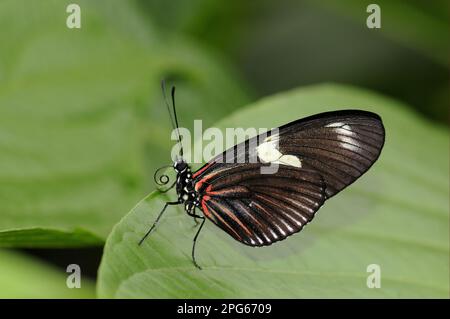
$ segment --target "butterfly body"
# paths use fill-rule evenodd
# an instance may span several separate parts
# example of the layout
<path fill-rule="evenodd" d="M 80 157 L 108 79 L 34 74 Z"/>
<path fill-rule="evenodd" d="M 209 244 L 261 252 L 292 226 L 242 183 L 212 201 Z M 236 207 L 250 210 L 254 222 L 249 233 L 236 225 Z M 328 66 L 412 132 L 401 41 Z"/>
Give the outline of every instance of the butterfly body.
<path fill-rule="evenodd" d="M 198 192 L 194 189 L 194 185 L 190 166 L 182 159 L 178 159 L 180 160 L 175 161 L 173 166 L 177 174 L 176 183 L 176 190 L 178 197 L 178 202 L 185 205 L 185 211 L 189 214 L 193 214 L 196 207 L 199 207 L 201 199 Z"/>

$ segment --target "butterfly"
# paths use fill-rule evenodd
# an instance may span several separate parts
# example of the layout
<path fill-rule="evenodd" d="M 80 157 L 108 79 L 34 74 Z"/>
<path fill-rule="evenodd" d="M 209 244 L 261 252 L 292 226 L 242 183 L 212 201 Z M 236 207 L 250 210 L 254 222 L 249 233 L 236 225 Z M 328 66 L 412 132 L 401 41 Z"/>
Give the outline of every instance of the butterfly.
<path fill-rule="evenodd" d="M 176 181 L 166 191 L 175 187 L 178 196 L 176 200 L 167 202 L 148 231 L 139 243 L 140 245 L 155 227 L 168 206 L 175 205 L 184 205 L 185 212 L 190 216 L 202 221 L 193 239 L 192 259 L 195 266 L 201 269 L 195 258 L 195 249 L 198 236 L 206 220 L 209 220 L 236 240 L 248 246 L 268 246 L 302 230 L 307 223 L 311 222 L 315 214 L 326 201 L 354 182 L 374 164 L 380 155 L 385 139 L 385 131 L 381 118 L 376 114 L 361 110 L 342 110 L 317 114 L 291 122 L 269 132 L 251 138 L 216 156 L 194 173 L 189 164 L 184 160 L 182 147 L 172 166 L 176 173 Z M 167 107 L 175 130 L 179 128 L 175 105 L 175 86 L 171 89 L 172 105 L 172 114 L 165 95 L 164 81 L 162 87 Z M 264 168 L 276 163 L 276 171 L 272 173 L 263 173 Z M 155 180 L 160 185 L 168 183 L 167 174 L 158 181 L 155 174 Z M 178 132 L 179 145 L 182 139 Z"/>

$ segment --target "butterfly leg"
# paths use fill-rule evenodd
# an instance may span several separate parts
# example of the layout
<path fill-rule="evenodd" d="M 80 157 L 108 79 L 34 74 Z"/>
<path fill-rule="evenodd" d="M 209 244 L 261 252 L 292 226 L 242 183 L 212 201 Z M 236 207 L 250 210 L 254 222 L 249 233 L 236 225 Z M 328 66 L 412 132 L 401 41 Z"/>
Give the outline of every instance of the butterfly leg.
<path fill-rule="evenodd" d="M 156 226 L 158 222 L 168 206 L 171 205 L 176 205 L 181 204 L 177 201 L 175 202 L 166 202 L 164 207 L 157 217 L 150 229 L 147 232 L 139 242 L 138 245 L 141 245 L 143 242 Z"/>
<path fill-rule="evenodd" d="M 192 259 L 194 264 L 197 268 L 201 270 L 202 269 L 198 264 L 196 261 L 195 256 L 195 249 L 198 236 L 206 220 L 204 216 L 201 216 L 197 215 L 194 217 L 201 219 L 202 221 L 199 228 L 198 229 L 195 236 L 194 235 L 192 250 Z"/>
<path fill-rule="evenodd" d="M 198 226 L 199 222 L 197 218 L 199 218 L 194 216 L 194 220 L 195 222 L 194 228 Z"/>
<path fill-rule="evenodd" d="M 198 219 L 203 219 L 203 217 L 198 215 L 194 213 L 187 212 L 188 215 L 194 218 L 195 224 L 194 228 L 195 227 L 197 227 L 199 223 Z"/>

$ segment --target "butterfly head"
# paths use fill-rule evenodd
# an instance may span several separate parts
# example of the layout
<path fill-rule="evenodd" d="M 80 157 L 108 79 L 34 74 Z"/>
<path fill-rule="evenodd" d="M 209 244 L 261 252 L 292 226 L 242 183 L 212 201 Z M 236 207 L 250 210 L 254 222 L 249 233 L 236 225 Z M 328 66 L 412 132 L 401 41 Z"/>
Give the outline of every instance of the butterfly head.
<path fill-rule="evenodd" d="M 189 168 L 187 163 L 181 158 L 180 158 L 176 160 L 173 165 L 174 168 L 177 173 L 181 173 L 185 172 Z"/>

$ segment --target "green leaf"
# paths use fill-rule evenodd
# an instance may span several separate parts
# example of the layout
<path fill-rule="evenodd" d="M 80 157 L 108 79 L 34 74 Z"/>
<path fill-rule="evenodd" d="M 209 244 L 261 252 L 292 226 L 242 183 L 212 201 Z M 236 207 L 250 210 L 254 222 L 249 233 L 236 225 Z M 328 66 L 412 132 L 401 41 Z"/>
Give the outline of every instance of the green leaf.
<path fill-rule="evenodd" d="M 170 124 L 161 96 L 160 81 L 164 76 L 174 79 L 179 86 L 180 115 L 190 123 L 199 114 L 188 111 L 194 107 L 205 112 L 210 123 L 230 112 L 247 100 L 239 83 L 225 62 L 185 39 L 163 39 L 153 29 L 151 23 L 143 20 L 131 1 L 79 1 L 82 17 L 82 29 L 67 29 L 66 24 L 66 6 L 73 1 L 55 1 L 46 0 L 38 3 L 26 1 L 1 1 L 0 7 L 0 159 L 0 247 L 56 247 L 100 245 L 115 224 L 132 205 L 148 191 L 150 183 L 149 173 L 168 160 L 171 143 L 169 138 Z M 210 105 L 218 106 L 211 112 Z"/>
<path fill-rule="evenodd" d="M 204 270 L 194 268 L 190 258 L 192 239 L 195 233 L 194 222 L 179 208 L 169 207 L 156 230 L 141 246 L 136 245 L 171 195 L 150 194 L 116 225 L 107 240 L 100 269 L 97 289 L 99 297 L 134 298 L 225 298 L 339 297 L 350 298 L 373 297 L 426 297 L 447 298 L 449 293 L 449 230 L 448 131 L 422 119 L 398 102 L 364 90 L 338 85 L 320 85 L 295 90 L 264 99 L 231 115 L 219 123 L 218 128 L 241 127 L 271 128 L 305 116 L 329 110 L 355 108 L 373 111 L 381 115 L 386 126 L 386 144 L 379 160 L 360 180 L 324 205 L 311 223 L 302 232 L 274 245 L 263 248 L 251 248 L 238 243 L 211 223 L 206 223 L 197 245 L 197 259 Z M 381 289 L 369 289 L 366 284 L 368 275 L 367 266 L 375 263 L 381 267 Z"/>
<path fill-rule="evenodd" d="M 4 250 L 0 250 L 0 298 L 56 298 L 60 299 L 85 298 L 95 298 L 95 287 L 93 282 L 83 277 L 83 273 L 81 271 L 81 288 L 68 288 L 66 284 L 67 277 L 69 274 L 58 270 L 34 258 L 28 257 L 16 252 Z"/>

